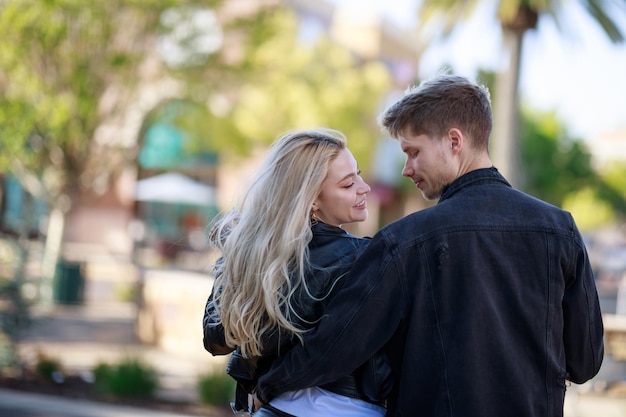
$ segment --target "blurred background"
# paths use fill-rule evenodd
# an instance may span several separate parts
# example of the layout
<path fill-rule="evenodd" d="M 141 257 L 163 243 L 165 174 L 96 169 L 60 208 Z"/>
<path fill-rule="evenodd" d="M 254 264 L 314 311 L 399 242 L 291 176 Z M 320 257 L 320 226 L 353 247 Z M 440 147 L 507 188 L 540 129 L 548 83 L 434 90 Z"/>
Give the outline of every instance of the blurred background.
<path fill-rule="evenodd" d="M 208 361 L 201 344 L 200 321 L 213 280 L 208 271 L 216 256 L 206 246 L 206 228 L 220 211 L 231 208 L 253 176 L 270 143 L 287 130 L 325 125 L 344 132 L 371 191 L 368 222 L 348 228 L 357 235 L 373 235 L 381 226 L 429 205 L 401 173 L 404 158 L 396 142 L 382 135 L 375 120 L 405 89 L 442 71 L 464 75 L 490 87 L 495 119 L 490 151 L 495 165 L 516 187 L 571 212 L 584 235 L 595 272 L 607 329 L 607 366 L 587 389 L 597 392 L 618 392 L 624 377 L 626 296 L 619 298 L 626 272 L 626 96 L 626 3 L 622 1 L 546 1 L 321 0 L 0 0 L 0 313 L 4 317 L 0 331 L 0 364 L 25 366 L 39 346 L 28 337 L 28 322 L 54 313 L 56 306 L 129 305 L 136 342 Z M 52 354 L 61 355 L 68 345 L 62 345 Z"/>

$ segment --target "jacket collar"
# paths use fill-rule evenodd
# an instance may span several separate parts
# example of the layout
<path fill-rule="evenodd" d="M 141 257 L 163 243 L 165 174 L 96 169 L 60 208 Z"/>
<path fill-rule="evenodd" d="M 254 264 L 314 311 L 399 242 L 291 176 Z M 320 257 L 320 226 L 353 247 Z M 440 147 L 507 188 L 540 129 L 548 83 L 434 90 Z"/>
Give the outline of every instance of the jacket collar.
<path fill-rule="evenodd" d="M 338 227 L 329 225 L 323 222 L 319 221 L 311 221 L 311 229 L 314 234 L 319 234 L 339 236 L 344 236 L 349 234 L 346 231 Z"/>
<path fill-rule="evenodd" d="M 471 171 L 463 175 L 444 187 L 439 202 L 441 202 L 449 198 L 465 187 L 471 184 L 481 182 L 479 183 L 484 183 L 488 182 L 505 184 L 506 186 L 511 187 L 510 183 L 502 176 L 496 168 L 492 166 L 493 167 L 479 169 Z"/>

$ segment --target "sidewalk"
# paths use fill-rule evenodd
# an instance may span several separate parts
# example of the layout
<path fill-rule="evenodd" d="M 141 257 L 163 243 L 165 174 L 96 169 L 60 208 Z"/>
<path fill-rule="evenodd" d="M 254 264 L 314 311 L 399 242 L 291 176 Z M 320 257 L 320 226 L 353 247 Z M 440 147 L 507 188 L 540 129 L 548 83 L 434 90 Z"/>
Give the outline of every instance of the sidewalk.
<path fill-rule="evenodd" d="M 0 389 L 0 417 L 33 417 L 37 416 L 46 417 L 159 417 L 190 417 L 186 414 L 158 411 L 91 401 L 70 399 L 59 397 Z"/>
<path fill-rule="evenodd" d="M 34 306 L 31 311 L 32 323 L 26 330 L 19 345 L 21 358 L 30 366 L 36 364 L 39 353 L 59 361 L 63 370 L 69 374 L 88 375 L 100 363 L 114 364 L 125 358 L 137 358 L 154 368 L 158 373 L 160 388 L 156 394 L 157 398 L 173 402 L 199 403 L 196 385 L 198 376 L 211 368 L 212 355 L 185 355 L 168 352 L 156 347 L 140 343 L 135 332 L 136 307 L 133 303 L 116 301 L 112 297 L 104 296 L 110 289 L 98 288 L 99 297 L 88 296 L 82 305 L 66 305 Z M 141 417 L 145 416 L 164 417 L 184 417 L 188 414 L 152 410 L 31 393 L 0 389 L 0 417 L 34 416 L 59 417 Z M 106 283 L 88 283 L 97 285 L 106 287 Z M 189 323 L 196 326 L 201 331 L 200 323 Z M 225 417 L 224 415 L 206 414 L 215 417 Z"/>
<path fill-rule="evenodd" d="M 38 353 L 50 358 L 59 360 L 64 370 L 74 373 L 91 372 L 98 363 L 116 363 L 125 358 L 138 358 L 157 370 L 162 389 L 156 395 L 170 400 L 187 401 L 198 401 L 196 390 L 196 378 L 203 369 L 202 360 L 210 361 L 209 353 L 205 358 L 180 356 L 139 342 L 134 332 L 135 308 L 131 303 L 111 302 L 101 302 L 75 306 L 54 305 L 48 308 L 35 308 L 32 312 L 33 322 L 20 342 L 20 353 L 23 360 L 30 364 L 36 364 Z"/>
<path fill-rule="evenodd" d="M 116 363 L 121 359 L 129 357 L 138 358 L 157 370 L 161 387 L 156 396 L 174 402 L 199 402 L 196 387 L 197 376 L 204 370 L 204 362 L 210 361 L 210 354 L 205 358 L 191 357 L 173 354 L 138 342 L 134 332 L 135 308 L 131 303 L 113 302 L 91 302 L 84 305 L 72 306 L 55 305 L 47 308 L 37 307 L 32 310 L 32 323 L 27 330 L 20 344 L 21 358 L 31 365 L 35 364 L 39 353 L 60 361 L 64 371 L 74 374 L 89 373 L 99 362 Z M 184 417 L 188 414 L 152 410 L 31 393 L 0 389 L 0 417 L 34 416 L 75 417 L 142 417 L 146 416 L 163 417 Z M 213 417 L 224 417 L 213 413 Z"/>

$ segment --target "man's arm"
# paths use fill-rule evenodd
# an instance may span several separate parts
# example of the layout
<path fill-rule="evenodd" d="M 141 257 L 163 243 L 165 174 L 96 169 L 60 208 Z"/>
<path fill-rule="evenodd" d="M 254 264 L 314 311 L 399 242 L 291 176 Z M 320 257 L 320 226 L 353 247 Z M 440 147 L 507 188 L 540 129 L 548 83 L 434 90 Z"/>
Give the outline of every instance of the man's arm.
<path fill-rule="evenodd" d="M 572 273 L 566 285 L 563 301 L 564 327 L 564 342 L 566 358 L 566 367 L 569 375 L 568 379 L 575 383 L 581 384 L 595 376 L 599 370 L 604 356 L 603 331 L 602 317 L 594 277 L 585 247 L 582 242 L 582 238 L 578 237 L 575 249 L 575 256 L 572 262 Z"/>
<path fill-rule="evenodd" d="M 405 301 L 403 277 L 399 274 L 383 235 L 379 234 L 375 236 L 366 250 L 357 260 L 349 276 L 345 278 L 342 287 L 334 294 L 327 307 L 323 318 L 316 329 L 304 335 L 304 342 L 295 346 L 283 356 L 274 361 L 270 370 L 259 378 L 257 392 L 258 398 L 265 402 L 284 392 L 328 383 L 348 374 L 371 357 L 391 338 L 401 319 Z"/>

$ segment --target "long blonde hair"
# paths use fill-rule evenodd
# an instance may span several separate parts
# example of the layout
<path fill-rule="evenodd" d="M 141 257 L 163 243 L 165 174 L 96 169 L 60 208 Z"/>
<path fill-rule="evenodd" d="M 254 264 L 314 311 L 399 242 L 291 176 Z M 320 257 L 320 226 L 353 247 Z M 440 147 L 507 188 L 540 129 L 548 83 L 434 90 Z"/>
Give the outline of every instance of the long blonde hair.
<path fill-rule="evenodd" d="M 239 346 L 244 356 L 260 356 L 263 350 L 263 341 L 276 330 L 300 337 L 304 330 L 293 324 L 296 314 L 291 305 L 291 298 L 295 290 L 303 285 L 303 277 L 308 264 L 308 244 L 311 240 L 310 217 L 313 203 L 319 194 L 330 163 L 346 145 L 345 136 L 340 132 L 328 129 L 292 131 L 279 138 L 273 145 L 256 179 L 246 192 L 238 210 L 232 210 L 221 217 L 211 231 L 211 243 L 222 251 L 222 257 L 215 267 L 216 278 L 213 291 L 216 310 L 225 332 L 225 341 L 231 347 Z"/>

